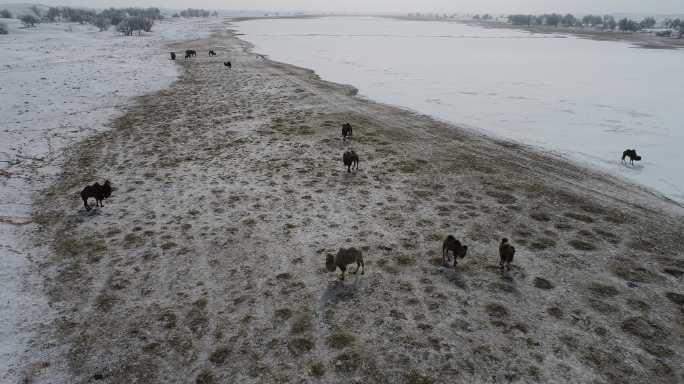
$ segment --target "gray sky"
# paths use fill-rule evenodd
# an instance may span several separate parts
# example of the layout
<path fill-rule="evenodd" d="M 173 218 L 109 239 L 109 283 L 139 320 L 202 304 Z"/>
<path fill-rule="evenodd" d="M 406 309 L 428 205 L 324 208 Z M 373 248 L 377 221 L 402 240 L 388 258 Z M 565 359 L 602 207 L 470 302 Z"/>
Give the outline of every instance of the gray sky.
<path fill-rule="evenodd" d="M 345 0 L 341 1 L 319 0 L 155 0 L 149 1 L 137 0 L 41 0 L 35 2 L 48 5 L 73 5 L 93 7 L 126 6 L 178 8 L 237 9 L 290 10 L 321 11 L 370 12 L 406 12 L 421 11 L 425 12 L 494 13 L 517 13 L 567 12 L 580 14 L 585 13 L 647 13 L 651 14 L 676 13 L 684 13 L 684 0 Z M 8 1 L 0 0 L 0 4 L 5 3 L 18 3 L 24 1 L 18 0 Z"/>

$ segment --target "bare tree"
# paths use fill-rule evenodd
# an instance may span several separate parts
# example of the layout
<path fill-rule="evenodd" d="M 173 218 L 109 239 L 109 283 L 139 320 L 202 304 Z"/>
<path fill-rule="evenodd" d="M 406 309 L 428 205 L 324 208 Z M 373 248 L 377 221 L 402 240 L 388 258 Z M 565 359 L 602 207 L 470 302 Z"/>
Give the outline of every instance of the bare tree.
<path fill-rule="evenodd" d="M 109 28 L 111 24 L 111 20 L 101 16 L 95 17 L 94 24 L 97 28 L 98 27 L 101 32 L 106 30 L 109 29 Z"/>
<path fill-rule="evenodd" d="M 32 15 L 22 15 L 19 19 L 27 28 L 36 26 L 34 25 L 40 22 L 38 18 Z"/>
<path fill-rule="evenodd" d="M 37 5 L 33 5 L 30 9 L 39 19 L 42 18 L 42 13 L 40 9 Z"/>

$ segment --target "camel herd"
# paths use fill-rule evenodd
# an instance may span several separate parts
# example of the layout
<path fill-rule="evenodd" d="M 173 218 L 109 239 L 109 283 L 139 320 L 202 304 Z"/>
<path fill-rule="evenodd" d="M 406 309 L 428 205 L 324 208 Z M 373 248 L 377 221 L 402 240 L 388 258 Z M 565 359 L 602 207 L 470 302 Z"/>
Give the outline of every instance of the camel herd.
<path fill-rule="evenodd" d="M 361 251 L 354 248 L 345 249 L 341 248 L 336 255 L 329 254 L 326 259 L 326 269 L 330 272 L 334 272 L 339 268 L 342 272 L 340 278 L 344 281 L 347 265 L 356 263 L 358 268 L 352 273 L 356 273 L 360 267 L 363 275 L 363 257 Z M 449 257 L 450 252 L 453 257 L 453 266 L 455 270 L 459 260 L 466 256 L 468 250 L 468 246 L 464 245 L 452 235 L 448 235 L 443 242 L 442 253 L 442 265 L 448 265 L 452 258 Z M 499 263 L 501 271 L 509 270 L 515 253 L 515 248 L 509 242 L 507 238 L 503 238 L 499 246 L 500 263 Z M 350 148 L 344 152 L 342 160 L 349 173 L 352 170 L 358 170 L 359 156 L 353 149 Z M 343 142 L 351 141 L 353 132 L 352 125 L 345 122 L 342 126 L 342 136 Z"/>
<path fill-rule="evenodd" d="M 342 273 L 340 279 L 344 281 L 347 265 L 357 263 L 356 273 L 361 267 L 361 274 L 365 272 L 362 252 L 356 248 L 342 249 L 335 255 L 328 255 L 325 263 L 327 271 L 334 272 L 339 268 Z M 442 264 L 447 266 L 452 259 L 454 268 L 458 267 L 458 258 L 462 259 L 467 255 L 468 247 L 451 235 L 448 235 L 443 242 L 442 251 Z M 102 201 L 112 195 L 112 187 L 110 181 L 106 180 L 102 186 L 98 183 L 85 187 L 80 194 L 87 212 L 92 208 L 88 204 L 88 198 L 95 198 L 97 207 L 103 207 Z M 502 273 L 510 268 L 516 250 L 509 242 L 507 238 L 503 238 L 499 245 L 499 265 Z M 343 154 L 342 160 L 349 173 L 353 170 L 358 171 L 359 165 L 359 155 L 350 147 Z M 625 159 L 629 158 L 631 164 L 642 159 L 633 148 L 623 151 L 622 162 L 625 163 Z M 345 122 L 342 126 L 342 136 L 343 142 L 351 141 L 353 132 L 351 124 Z M 185 50 L 185 59 L 196 56 L 196 50 Z M 217 56 L 214 51 L 210 49 L 209 56 Z M 232 67 L 230 61 L 223 64 L 228 68 Z M 175 52 L 171 52 L 171 59 L 175 60 L 176 56 Z M 448 257 L 451 252 L 452 257 Z"/>
<path fill-rule="evenodd" d="M 361 267 L 361 273 L 364 273 L 363 253 L 355 248 L 342 249 L 335 255 L 328 255 L 325 263 L 327 271 L 334 272 L 339 268 L 342 273 L 340 279 L 344 281 L 347 265 L 357 263 L 356 273 Z M 448 235 L 443 242 L 442 251 L 442 265 L 448 265 L 453 259 L 453 268 L 456 269 L 459 257 L 461 260 L 467 255 L 468 247 L 451 235 Z M 88 204 L 88 198 L 95 198 L 97 206 L 103 207 L 102 201 L 111 196 L 112 188 L 110 181 L 106 180 L 102 186 L 98 183 L 85 187 L 80 194 L 87 212 L 92 208 Z M 507 238 L 503 238 L 499 245 L 499 265 L 502 273 L 510 268 L 516 250 L 509 242 Z M 359 163 L 359 156 L 353 149 L 349 148 L 343 154 L 342 160 L 349 173 L 353 170 L 358 171 Z M 626 149 L 622 156 L 622 163 L 628 157 L 632 165 L 635 160 L 640 162 L 641 158 L 634 149 Z M 343 123 L 342 128 L 342 134 L 343 142 L 351 141 L 353 129 L 350 123 Z M 188 50 L 185 58 L 192 54 L 196 55 L 196 51 Z M 175 53 L 171 51 L 171 57 L 175 60 Z M 210 55 L 216 55 L 214 51 L 210 51 Z M 226 62 L 226 66 L 230 67 L 230 62 Z M 452 257 L 448 257 L 451 252 Z"/>
<path fill-rule="evenodd" d="M 197 52 L 194 50 L 187 49 L 189 50 L 185 50 L 185 55 L 184 57 L 186 60 L 197 56 Z M 227 69 L 232 69 L 232 63 L 229 61 L 223 63 L 225 67 L 229 68 Z M 208 54 L 210 57 L 217 56 L 217 54 L 214 50 L 210 50 L 209 49 Z M 170 59 L 172 60 L 176 60 L 176 52 L 170 52 Z"/>

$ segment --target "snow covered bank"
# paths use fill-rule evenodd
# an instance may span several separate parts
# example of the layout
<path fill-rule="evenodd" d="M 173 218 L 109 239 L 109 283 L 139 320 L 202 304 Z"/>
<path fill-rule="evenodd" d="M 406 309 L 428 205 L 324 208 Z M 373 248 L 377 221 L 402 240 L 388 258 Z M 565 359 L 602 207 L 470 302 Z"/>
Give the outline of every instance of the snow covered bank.
<path fill-rule="evenodd" d="M 168 87 L 179 76 L 177 66 L 170 61 L 164 45 L 168 43 L 205 37 L 222 26 L 222 19 L 212 18 L 199 20 L 174 19 L 158 23 L 150 34 L 125 38 L 113 31 L 101 32 L 92 26 L 67 23 L 43 24 L 25 30 L 17 20 L 0 19 L 10 26 L 10 35 L 0 36 L 0 168 L 0 314 L 0 382 L 14 382 L 25 369 L 35 369 L 22 363 L 22 355 L 31 343 L 31 353 L 48 353 L 43 344 L 48 340 L 35 340 L 35 331 L 39 325 L 50 321 L 50 311 L 40 291 L 40 280 L 30 277 L 30 260 L 37 257 L 38 249 L 34 247 L 30 234 L 37 229 L 31 222 L 31 207 L 32 195 L 43 188 L 60 170 L 65 148 L 90 134 L 106 129 L 110 120 L 131 105 L 134 97 Z"/>

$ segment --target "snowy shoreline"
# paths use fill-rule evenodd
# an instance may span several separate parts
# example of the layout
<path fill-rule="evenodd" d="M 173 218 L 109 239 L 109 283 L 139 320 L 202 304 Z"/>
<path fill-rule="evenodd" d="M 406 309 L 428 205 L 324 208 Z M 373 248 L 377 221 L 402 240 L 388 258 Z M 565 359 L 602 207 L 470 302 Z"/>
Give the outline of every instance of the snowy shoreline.
<path fill-rule="evenodd" d="M 136 102 L 133 98 L 169 87 L 180 75 L 179 67 L 170 61 L 165 46 L 170 43 L 206 37 L 223 26 L 223 18 L 197 20 L 175 19 L 158 23 L 151 33 L 142 36 L 124 37 L 112 31 L 99 32 L 94 26 L 66 23 L 43 24 L 31 29 L 20 28 L 19 20 L 1 20 L 10 26 L 10 34 L 0 37 L 0 98 L 5 101 L 0 106 L 0 258 L 3 265 L 0 275 L 0 382 L 16 382 L 24 370 L 35 368 L 22 365 L 22 358 L 31 344 L 31 353 L 50 353 L 42 349 L 48 340 L 36 340 L 38 329 L 54 320 L 42 291 L 42 280 L 32 273 L 32 265 L 43 251 L 34 241 L 37 225 L 31 222 L 33 195 L 42 190 L 61 172 L 66 148 L 91 135 L 109 129 L 109 123 Z"/>
<path fill-rule="evenodd" d="M 632 90 L 641 89 L 654 80 L 652 68 L 657 67 L 659 76 L 666 79 L 677 73 L 676 63 L 682 52 L 633 49 L 628 43 L 601 42 L 573 37 L 559 40 L 549 35 L 533 35 L 525 32 L 465 26 L 461 24 L 418 22 L 371 18 L 329 18 L 301 20 L 250 20 L 234 24 L 243 39 L 255 46 L 254 51 L 277 61 L 311 69 L 325 80 L 357 86 L 361 96 L 421 113 L 485 134 L 494 139 L 509 140 L 560 156 L 568 161 L 636 183 L 681 206 L 684 201 L 684 179 L 680 177 L 677 166 L 682 158 L 678 149 L 684 138 L 678 128 L 681 114 L 676 107 L 683 99 L 677 81 L 656 81 L 660 85 L 647 94 L 637 96 Z M 645 160 L 635 166 L 623 166 L 619 156 L 625 148 L 637 148 Z M 563 49 L 565 60 L 544 53 L 555 48 Z M 373 55 L 381 48 L 384 55 Z"/>

